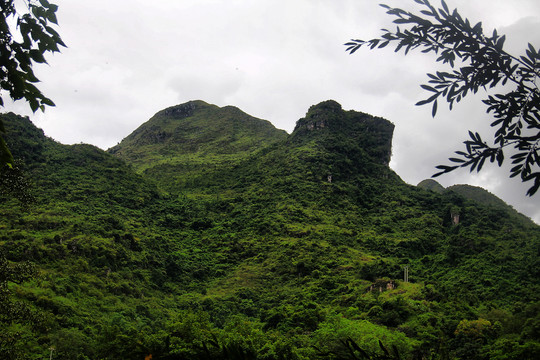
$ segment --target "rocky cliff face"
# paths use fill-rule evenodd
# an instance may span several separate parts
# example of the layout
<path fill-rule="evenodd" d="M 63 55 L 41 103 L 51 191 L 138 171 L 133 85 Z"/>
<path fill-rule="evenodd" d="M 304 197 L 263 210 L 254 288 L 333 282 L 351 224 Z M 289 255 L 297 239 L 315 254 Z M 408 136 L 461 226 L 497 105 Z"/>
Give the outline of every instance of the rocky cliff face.
<path fill-rule="evenodd" d="M 175 106 L 170 107 L 161 111 L 155 115 L 160 115 L 171 116 L 177 118 L 184 118 L 189 117 L 193 115 L 196 109 L 204 108 L 209 105 L 201 101 L 191 101 L 186 103 Z"/>
<path fill-rule="evenodd" d="M 309 141 L 317 139 L 332 149 L 337 145 L 348 143 L 367 155 L 376 163 L 388 166 L 392 152 L 392 141 L 394 125 L 387 120 L 356 111 L 344 111 L 340 104 L 331 99 L 310 107 L 305 117 L 299 120 L 291 137 L 296 141 Z M 342 149 L 349 153 L 354 149 Z"/>
<path fill-rule="evenodd" d="M 340 104 L 332 100 L 328 100 L 312 106 L 309 109 L 305 117 L 298 120 L 295 129 L 293 133 L 300 134 L 315 130 L 320 130 L 329 127 L 337 130 L 341 124 L 345 113 Z"/>

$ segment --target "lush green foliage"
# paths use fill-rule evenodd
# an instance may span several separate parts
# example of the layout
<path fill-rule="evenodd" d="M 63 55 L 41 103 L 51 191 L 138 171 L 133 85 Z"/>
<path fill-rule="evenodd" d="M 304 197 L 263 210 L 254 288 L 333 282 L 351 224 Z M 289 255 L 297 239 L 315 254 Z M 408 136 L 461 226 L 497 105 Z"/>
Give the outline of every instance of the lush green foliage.
<path fill-rule="evenodd" d="M 465 198 L 490 207 L 498 209 L 505 212 L 510 216 L 514 217 L 517 222 L 528 222 L 531 221 L 511 207 L 502 200 L 486 190 L 480 187 L 463 184 L 459 185 L 453 185 L 445 189 L 445 188 L 436 181 L 432 179 L 427 179 L 422 181 L 417 185 L 418 187 L 439 193 L 448 192 L 454 192 Z"/>
<path fill-rule="evenodd" d="M 270 144 L 285 138 L 286 132 L 275 128 L 270 122 L 254 118 L 231 106 L 221 108 L 201 101 L 193 101 L 161 110 L 148 121 L 119 143 L 108 151 L 133 165 L 136 171 L 155 181 L 164 190 L 174 194 L 205 185 L 208 179 L 216 176 L 215 174 L 232 167 L 251 155 Z"/>
<path fill-rule="evenodd" d="M 438 55 L 437 61 L 449 65 L 453 70 L 456 59 L 461 67 L 451 72 L 438 72 L 429 75 L 429 84 L 421 87 L 431 93 L 428 99 L 418 102 L 417 105 L 433 103 L 432 114 L 436 115 L 438 99 L 442 97 L 449 103 L 450 109 L 469 93 L 477 93 L 479 89 L 495 88 L 498 84 L 514 86 L 510 89 L 505 88 L 506 93 L 491 95 L 483 101 L 487 106 L 487 112 L 492 113 L 495 119 L 490 126 L 498 128 L 494 136 L 494 146 L 490 146 L 481 138 L 480 134 L 469 131 L 470 140 L 465 141 L 466 151 L 456 151 L 459 157 L 449 158 L 452 162 L 460 164 L 451 166 L 441 165 L 437 166 L 441 171 L 433 176 L 449 172 L 461 167 L 470 167 L 471 171 L 475 170 L 480 171 L 486 161 L 497 162 L 500 167 L 504 160 L 504 149 L 509 146 L 513 147 L 511 178 L 520 175 L 522 181 L 534 182 L 527 194 L 532 196 L 540 187 L 540 158 L 539 154 L 540 132 L 540 93 L 537 83 L 540 72 L 540 51 L 529 44 L 523 56 L 516 57 L 503 50 L 505 39 L 494 30 L 492 36 L 484 35 L 481 22 L 473 26 L 468 19 L 464 19 L 456 10 L 450 11 L 445 1 L 441 0 L 442 8 L 436 8 L 427 0 L 413 0 L 424 8 L 419 14 L 383 5 L 389 15 L 397 18 L 392 22 L 408 27 L 402 31 L 399 26 L 394 32 L 384 29 L 382 37 L 370 40 L 353 40 L 345 44 L 351 54 L 365 45 L 372 49 L 385 47 L 391 43 L 396 44 L 396 52 L 402 49 L 407 53 L 411 50 L 419 48 L 425 53 L 433 52 Z"/>
<path fill-rule="evenodd" d="M 540 233 L 538 226 L 499 208 L 469 200 L 450 190 L 440 194 L 404 184 L 388 167 L 393 124 L 364 114 L 342 110 L 338 103 L 327 101 L 311 108 L 292 134 L 280 140 L 274 138 L 258 149 L 238 147 L 229 153 L 234 161 L 203 173 L 204 160 L 222 157 L 217 147 L 204 153 L 194 152 L 202 165 L 189 173 L 167 169 L 168 143 L 153 144 L 148 156 L 155 165 L 134 161 L 142 176 L 114 156 L 88 145 L 63 146 L 47 138 L 26 119 L 10 114 L 2 116 L 10 132 L 9 145 L 18 155 L 28 201 L 22 202 L 10 196 L 0 194 L 0 245 L 4 250 L 1 307 L 13 308 L 23 304 L 31 316 L 14 321 L 5 316 L 0 318 L 15 358 L 46 358 L 87 359 L 167 359 L 443 359 L 533 359 L 540 355 L 538 257 Z M 12 269 L 30 261 L 37 271 L 32 277 L 13 278 L 4 269 Z M 163 192 L 154 183 L 168 176 L 167 184 L 179 183 L 180 189 Z M 201 141 L 199 149 L 214 141 L 222 134 L 218 131 Z M 198 123 L 196 109 L 191 115 L 173 121 Z M 403 282 L 403 267 L 408 265 L 410 282 Z M 239 123 L 237 131 L 245 134 L 250 125 Z M 453 223 L 452 213 L 459 213 L 459 224 Z M 113 150 L 118 154 L 127 150 L 123 145 Z M 152 182 L 144 169 L 152 169 Z M 177 163 L 187 160 L 178 154 Z"/>
<path fill-rule="evenodd" d="M 46 63 L 44 55 L 48 52 L 59 52 L 59 46 L 65 46 L 57 32 L 50 26 L 57 23 L 56 12 L 58 7 L 45 0 L 23 0 L 25 12 L 17 12 L 14 0 L 1 0 L 0 5 L 0 64 L 0 89 L 7 91 L 13 100 L 26 99 L 34 112 L 39 109 L 44 110 L 46 106 L 54 106 L 53 101 L 44 96 L 34 84 L 39 81 L 34 74 L 32 67 L 36 63 Z M 3 135 L 5 131 L 0 119 L 0 169 L 6 164 L 12 165 L 13 158 L 5 143 Z M 16 32 L 10 24 L 10 18 L 16 25 Z M 0 95 L 0 108 L 5 103 Z"/>
<path fill-rule="evenodd" d="M 426 179 L 422 181 L 416 185 L 421 188 L 439 193 L 443 193 L 446 189 L 440 184 L 436 181 L 432 179 Z"/>

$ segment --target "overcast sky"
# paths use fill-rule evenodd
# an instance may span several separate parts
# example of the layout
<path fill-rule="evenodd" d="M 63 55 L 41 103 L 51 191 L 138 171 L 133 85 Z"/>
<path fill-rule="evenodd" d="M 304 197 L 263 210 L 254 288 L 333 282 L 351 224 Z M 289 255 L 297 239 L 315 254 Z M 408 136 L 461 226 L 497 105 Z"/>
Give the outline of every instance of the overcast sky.
<path fill-rule="evenodd" d="M 389 27 L 392 19 L 378 6 L 379 0 L 100 0 L 87 1 L 53 0 L 58 6 L 59 32 L 68 48 L 48 58 L 49 64 L 36 68 L 41 90 L 57 104 L 43 113 L 31 114 L 24 102 L 8 103 L 4 110 L 28 115 L 47 135 L 64 144 L 85 142 L 106 149 L 116 144 L 162 108 L 198 99 L 220 106 L 234 105 L 253 116 L 271 121 L 278 128 L 291 132 L 297 120 L 304 116 L 309 106 L 328 99 L 335 99 L 347 110 L 355 110 L 386 118 L 396 125 L 391 166 L 407 183 L 415 185 L 435 172 L 434 166 L 445 163 L 455 150 L 462 150 L 462 142 L 468 138 L 467 130 L 479 131 L 486 139 L 491 137 L 490 120 L 481 101 L 484 95 L 467 98 L 450 112 L 446 106 L 439 105 L 439 114 L 433 120 L 430 106 L 418 107 L 413 105 L 429 95 L 418 86 L 426 81 L 426 73 L 439 69 L 432 56 L 421 54 L 394 54 L 392 49 L 373 51 L 362 49 L 353 55 L 346 54 L 343 44 L 351 38 L 367 39 L 379 36 L 381 28 Z M 507 35 L 506 50 L 520 55 L 528 42 L 540 48 L 540 0 L 447 0 L 448 4 L 473 22 L 482 21 L 488 35 L 494 28 Z M 484 187 L 540 224 L 540 193 L 533 198 L 524 196 L 528 186 L 508 177 L 508 166 L 501 168 L 486 165 L 480 174 L 469 174 L 468 170 L 457 171 L 436 179 L 444 186 L 465 183 Z M 412 0 L 388 0 L 386 4 L 412 10 L 418 5 Z"/>

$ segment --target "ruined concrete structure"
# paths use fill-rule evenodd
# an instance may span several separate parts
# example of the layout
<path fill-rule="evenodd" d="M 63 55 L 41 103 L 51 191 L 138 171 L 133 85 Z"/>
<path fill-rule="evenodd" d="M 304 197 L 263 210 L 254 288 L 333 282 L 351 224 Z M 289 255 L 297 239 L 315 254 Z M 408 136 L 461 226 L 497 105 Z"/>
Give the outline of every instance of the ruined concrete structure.
<path fill-rule="evenodd" d="M 368 289 L 369 293 L 375 290 L 377 290 L 380 292 L 391 290 L 395 289 L 396 287 L 395 281 L 387 278 L 384 278 L 380 279 L 376 279 L 376 280 Z"/>

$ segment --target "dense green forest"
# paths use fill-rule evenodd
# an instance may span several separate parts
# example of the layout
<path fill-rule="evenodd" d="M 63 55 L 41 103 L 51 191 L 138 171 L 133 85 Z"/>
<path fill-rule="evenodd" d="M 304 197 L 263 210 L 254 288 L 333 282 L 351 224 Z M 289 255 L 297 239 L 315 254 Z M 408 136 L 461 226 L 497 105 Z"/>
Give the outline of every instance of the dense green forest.
<path fill-rule="evenodd" d="M 198 100 L 159 111 L 155 116 L 107 152 L 90 145 L 62 145 L 47 137 L 27 119 L 11 113 L 1 115 L 6 128 L 6 140 L 16 160 L 14 168 L 3 168 L 0 179 L 0 353 L 4 359 L 450 359 L 540 359 L 540 227 L 483 189 L 462 185 L 446 189 L 431 180 L 411 187 L 389 168 L 394 125 L 386 120 L 355 111 L 346 111 L 332 100 L 311 107 L 290 135 L 231 106 L 220 108 Z"/>

